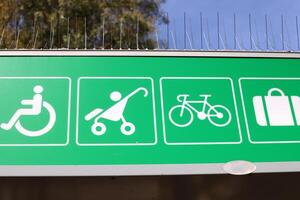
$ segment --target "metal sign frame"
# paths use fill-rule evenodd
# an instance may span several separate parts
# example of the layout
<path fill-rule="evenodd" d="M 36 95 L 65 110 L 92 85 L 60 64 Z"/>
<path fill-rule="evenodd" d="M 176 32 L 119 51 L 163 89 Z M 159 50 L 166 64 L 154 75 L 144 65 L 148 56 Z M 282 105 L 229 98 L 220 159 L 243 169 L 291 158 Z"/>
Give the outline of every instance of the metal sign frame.
<path fill-rule="evenodd" d="M 246 174 L 253 173 L 276 172 L 296 172 L 300 171 L 300 162 L 261 162 L 253 163 L 241 161 L 233 161 L 229 163 L 201 164 L 160 164 L 138 165 L 46 165 L 10 165 L 0 166 L 0 176 L 112 176 L 145 175 L 177 175 L 200 174 Z M 228 57 L 232 58 L 236 57 L 241 58 L 291 58 L 300 59 L 300 53 L 282 52 L 255 52 L 233 51 L 200 51 L 160 51 L 156 50 L 152 51 L 125 51 L 113 50 L 109 51 L 89 50 L 85 51 L 77 50 L 0 50 L 0 59 L 3 57 L 41 57 L 45 56 L 50 57 L 61 57 L 65 56 L 74 57 L 103 57 L 107 56 L 130 57 Z"/>

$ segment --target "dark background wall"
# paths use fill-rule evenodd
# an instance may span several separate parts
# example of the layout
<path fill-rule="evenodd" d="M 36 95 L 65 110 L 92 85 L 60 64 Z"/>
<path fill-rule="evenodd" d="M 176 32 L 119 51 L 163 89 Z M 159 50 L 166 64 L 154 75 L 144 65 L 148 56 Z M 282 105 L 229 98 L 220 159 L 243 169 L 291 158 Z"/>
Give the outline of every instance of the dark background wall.
<path fill-rule="evenodd" d="M 14 178 L 0 178 L 0 200 L 58 200 L 62 199 L 67 200 L 98 200 L 102 199 L 141 200 L 170 200 L 168 199 L 181 200 L 185 199 L 192 200 L 229 200 L 237 199 L 241 200 L 272 199 L 272 200 L 281 199 L 300 199 L 300 173 L 276 173 L 274 174 L 259 174 L 243 176 L 219 175 L 178 176 L 118 177 L 70 177 Z"/>

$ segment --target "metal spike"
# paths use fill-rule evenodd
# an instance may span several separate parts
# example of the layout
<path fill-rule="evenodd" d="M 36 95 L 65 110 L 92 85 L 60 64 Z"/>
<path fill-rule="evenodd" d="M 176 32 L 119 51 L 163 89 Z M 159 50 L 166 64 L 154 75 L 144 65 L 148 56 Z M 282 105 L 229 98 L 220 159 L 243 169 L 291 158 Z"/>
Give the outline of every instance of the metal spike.
<path fill-rule="evenodd" d="M 254 46 L 255 50 L 258 50 L 259 49 L 253 37 L 252 36 L 252 41 L 251 41 Z"/>
<path fill-rule="evenodd" d="M 176 29 L 177 25 L 176 27 L 176 21 L 177 20 L 173 19 L 173 22 L 174 26 L 173 24 L 174 28 L 174 35 L 176 50 L 178 47 L 178 43 L 177 38 L 178 40 L 177 34 L 178 36 L 177 31 L 177 27 Z"/>
<path fill-rule="evenodd" d="M 245 44 L 245 42 L 243 38 L 243 35 L 241 35 L 239 36 L 240 40 L 236 40 L 239 42 L 240 47 L 242 50 L 246 50 L 247 48 Z"/>
<path fill-rule="evenodd" d="M 191 41 L 191 47 L 193 50 L 194 45 L 194 41 L 193 30 L 192 21 L 190 17 L 189 19 L 189 25 L 191 37 L 190 39 Z"/>
<path fill-rule="evenodd" d="M 15 16 L 15 48 L 17 44 L 17 38 L 19 33 L 18 28 L 17 16 Z"/>
<path fill-rule="evenodd" d="M 26 46 L 26 48 L 27 50 L 32 43 L 32 47 L 33 49 L 33 45 L 36 33 L 35 27 L 36 27 L 35 19 L 34 17 L 33 24 L 32 33 L 32 37 L 28 42 Z"/>
<path fill-rule="evenodd" d="M 203 35 L 206 46 L 209 51 L 210 49 L 209 44 L 207 38 L 206 39 L 206 34 L 204 33 Z"/>
<path fill-rule="evenodd" d="M 296 26 L 297 40 L 298 50 L 300 50 L 300 45 L 299 32 L 298 20 L 298 16 L 296 16 Z M 0 43 L 0 45 L 1 45 L 1 44 Z"/>
<path fill-rule="evenodd" d="M 210 46 L 207 36 L 206 38 L 206 34 L 207 33 L 203 32 L 203 36 L 206 47 L 206 49 L 210 50 Z M 207 22 L 206 20 L 206 24 L 207 26 Z M 208 29 L 208 26 L 207 27 Z M 208 30 L 207 31 L 208 33 Z"/>
<path fill-rule="evenodd" d="M 123 27 L 123 20 L 121 17 L 120 22 L 120 36 L 119 40 L 120 38 L 119 45 L 120 45 L 119 48 L 121 51 L 122 47 L 122 41 Z"/>
<path fill-rule="evenodd" d="M 259 37 L 257 29 L 256 20 L 255 19 L 253 20 L 256 36 L 256 42 L 254 37 L 253 36 L 253 41 L 256 49 L 261 50 L 260 46 Z"/>
<path fill-rule="evenodd" d="M 176 41 L 174 35 L 172 31 L 171 32 L 171 36 L 173 41 L 173 45 L 174 49 L 177 49 Z"/>
<path fill-rule="evenodd" d="M 173 30 L 170 29 L 170 34 L 171 38 L 170 38 L 172 41 L 172 49 L 177 49 L 178 45 L 177 40 L 177 34 L 176 30 L 177 32 L 176 23 L 176 19 L 174 19 L 176 18 L 172 19 L 172 22 Z"/>
<path fill-rule="evenodd" d="M 270 26 L 270 30 L 272 39 L 272 49 L 275 50 L 276 48 L 275 36 L 274 35 L 272 23 L 271 19 L 269 19 Z"/>
<path fill-rule="evenodd" d="M 34 39 L 33 48 L 34 50 L 36 48 L 36 44 L 39 32 L 39 29 L 37 29 L 36 34 Z"/>
<path fill-rule="evenodd" d="M 102 49 L 105 49 L 105 19 L 103 15 L 102 24 Z"/>
<path fill-rule="evenodd" d="M 114 48 L 112 42 L 113 41 L 112 30 L 110 33 L 110 46 L 112 50 Z M 110 28 L 111 30 L 111 27 Z"/>
<path fill-rule="evenodd" d="M 0 46 L 1 48 L 2 44 L 4 36 L 7 26 L 5 26 L 2 31 L 0 41 Z"/>
<path fill-rule="evenodd" d="M 165 48 L 169 49 L 169 40 L 170 42 L 169 36 L 170 32 L 169 27 L 169 15 L 167 11 L 166 15 L 168 24 L 167 22 L 167 34 L 166 32 L 167 38 L 167 47 Z"/>
<path fill-rule="evenodd" d="M 220 38 L 220 42 L 222 45 L 225 50 L 226 48 L 226 46 L 224 41 L 221 35 L 219 36 Z"/>
<path fill-rule="evenodd" d="M 266 43 L 266 47 L 267 51 L 269 48 L 269 44 L 268 29 L 268 17 L 269 16 L 265 15 L 265 31 Z"/>
<path fill-rule="evenodd" d="M 219 23 L 220 25 L 219 20 L 219 12 L 217 12 L 217 48 L 220 49 L 220 26 Z"/>
<path fill-rule="evenodd" d="M 223 20 L 220 22 L 222 22 L 224 33 L 224 48 L 227 49 L 228 47 L 227 33 L 226 30 L 225 22 Z"/>
<path fill-rule="evenodd" d="M 52 21 L 51 19 L 50 26 L 50 30 L 49 33 L 50 31 L 49 40 L 49 49 L 52 49 Z"/>
<path fill-rule="evenodd" d="M 252 40 L 253 42 L 252 37 L 252 25 L 251 18 L 251 14 L 249 14 L 249 35 L 250 47 L 251 51 L 253 49 L 253 45 Z"/>
<path fill-rule="evenodd" d="M 127 38 L 126 43 L 126 47 L 129 51 L 131 48 L 131 40 L 130 39 L 131 35 L 129 34 L 131 34 L 131 30 L 129 29 L 127 29 L 127 33 L 126 34 Z"/>
<path fill-rule="evenodd" d="M 137 16 L 136 32 L 136 49 L 139 50 L 139 17 Z"/>
<path fill-rule="evenodd" d="M 68 16 L 67 27 L 67 49 L 71 48 L 70 47 L 70 23 L 69 18 Z"/>
<path fill-rule="evenodd" d="M 219 19 L 219 27 L 221 27 L 222 24 L 222 28 L 224 32 L 224 38 L 223 40 L 222 34 L 220 29 L 219 28 L 219 32 L 218 37 L 220 38 L 220 42 L 225 50 L 227 48 L 227 44 L 226 31 L 225 26 L 223 20 L 221 22 Z"/>
<path fill-rule="evenodd" d="M 208 48 L 210 51 L 211 47 L 211 42 L 210 35 L 210 31 L 208 23 L 208 19 L 206 19 L 205 22 L 206 22 L 207 32 L 207 38 Z"/>
<path fill-rule="evenodd" d="M 158 31 L 157 30 L 155 31 L 156 35 L 157 48 L 160 49 L 159 40 Z"/>
<path fill-rule="evenodd" d="M 202 16 L 202 12 L 200 12 L 200 49 L 203 49 L 203 23 Z"/>
<path fill-rule="evenodd" d="M 188 41 L 189 41 L 190 48 L 193 49 L 193 48 L 192 44 L 191 39 L 188 33 L 186 33 Z"/>
<path fill-rule="evenodd" d="M 234 12 L 234 49 L 237 49 L 237 32 L 236 19 L 236 15 Z"/>
<path fill-rule="evenodd" d="M 48 47 L 48 42 L 46 41 L 43 47 L 42 48 L 42 49 L 46 49 L 47 45 Z"/>
<path fill-rule="evenodd" d="M 18 49 L 18 45 L 19 41 L 20 31 L 18 27 L 17 36 L 16 42 L 15 49 Z"/>
<path fill-rule="evenodd" d="M 84 29 L 85 27 L 84 41 L 84 48 L 86 51 L 87 47 L 87 25 L 86 16 L 85 18 L 85 25 Z"/>
<path fill-rule="evenodd" d="M 284 33 L 284 19 L 282 14 L 281 16 L 281 36 L 282 46 L 282 50 L 286 49 L 285 48 L 285 39 L 284 36 L 285 38 Z"/>
<path fill-rule="evenodd" d="M 236 44 L 240 50 L 243 50 L 242 46 L 239 41 L 237 35 L 236 38 Z M 236 49 L 236 48 L 235 47 L 235 49 Z"/>
<path fill-rule="evenodd" d="M 55 31 L 53 26 L 52 31 L 53 29 L 52 34 L 51 47 L 52 50 L 54 43 Z"/>
<path fill-rule="evenodd" d="M 286 31 L 286 35 L 287 41 L 286 45 L 288 50 L 292 50 L 290 36 L 289 29 L 287 25 L 286 20 L 284 20 L 284 24 Z"/>
<path fill-rule="evenodd" d="M 184 11 L 184 49 L 186 49 L 186 14 Z"/>

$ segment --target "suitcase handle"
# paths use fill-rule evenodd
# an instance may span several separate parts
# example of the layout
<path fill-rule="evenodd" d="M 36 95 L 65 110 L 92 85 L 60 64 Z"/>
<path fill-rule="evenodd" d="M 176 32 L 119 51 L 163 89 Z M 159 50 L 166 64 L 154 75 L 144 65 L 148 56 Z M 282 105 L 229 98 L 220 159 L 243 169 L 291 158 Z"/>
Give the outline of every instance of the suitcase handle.
<path fill-rule="evenodd" d="M 272 93 L 277 92 L 282 96 L 285 96 L 284 92 L 278 88 L 273 88 L 268 91 L 268 96 L 272 96 Z"/>

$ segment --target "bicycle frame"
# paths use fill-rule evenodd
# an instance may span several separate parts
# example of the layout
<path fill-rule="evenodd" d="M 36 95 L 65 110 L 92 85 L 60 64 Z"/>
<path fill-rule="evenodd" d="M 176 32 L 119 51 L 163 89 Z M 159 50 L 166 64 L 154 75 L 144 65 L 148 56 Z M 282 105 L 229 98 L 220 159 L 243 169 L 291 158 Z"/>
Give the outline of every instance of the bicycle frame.
<path fill-rule="evenodd" d="M 210 115 L 213 116 L 217 116 L 217 113 L 218 113 L 208 101 L 209 96 L 204 96 L 204 100 L 192 101 L 188 101 L 187 98 L 189 96 L 184 96 L 183 100 L 179 102 L 182 102 L 182 106 L 180 114 L 180 116 L 183 116 L 184 108 L 186 108 L 186 107 L 192 110 L 198 114 L 199 113 L 205 113 L 206 108 L 209 107 L 209 109 L 215 110 L 214 111 L 216 114 L 214 115 Z M 202 105 L 202 109 L 203 110 L 199 111 L 194 107 L 190 104 L 202 104 L 203 106 Z"/>

